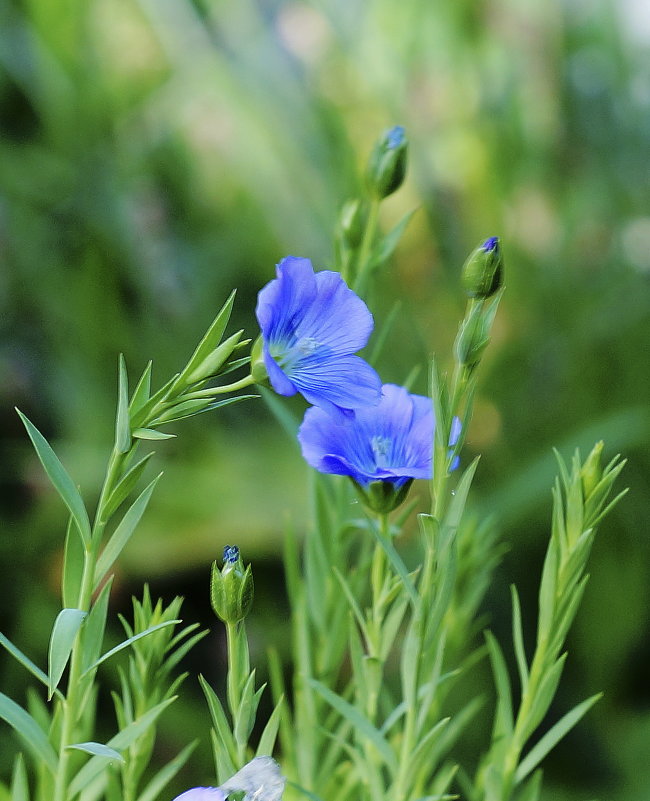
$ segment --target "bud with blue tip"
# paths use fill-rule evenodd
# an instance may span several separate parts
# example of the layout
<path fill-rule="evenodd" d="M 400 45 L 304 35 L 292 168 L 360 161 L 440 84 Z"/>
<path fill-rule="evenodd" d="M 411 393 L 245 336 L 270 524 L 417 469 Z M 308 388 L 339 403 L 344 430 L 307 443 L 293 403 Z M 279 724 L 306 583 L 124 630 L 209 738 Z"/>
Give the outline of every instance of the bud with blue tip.
<path fill-rule="evenodd" d="M 225 546 L 223 556 L 223 565 L 220 571 L 215 560 L 212 566 L 211 583 L 211 604 L 217 616 L 226 623 L 234 624 L 244 619 L 248 614 L 252 606 L 254 591 L 254 587 L 251 566 L 244 567 L 238 546 Z"/>
<path fill-rule="evenodd" d="M 472 298 L 483 299 L 494 295 L 501 287 L 503 283 L 503 262 L 499 238 L 494 236 L 487 239 L 470 254 L 462 269 L 462 284 L 467 294 Z"/>
<path fill-rule="evenodd" d="M 367 172 L 368 184 L 371 194 L 379 199 L 383 199 L 396 191 L 402 185 L 406 172 L 408 143 L 403 126 L 395 126 L 384 133 L 375 145 L 369 160 Z"/>

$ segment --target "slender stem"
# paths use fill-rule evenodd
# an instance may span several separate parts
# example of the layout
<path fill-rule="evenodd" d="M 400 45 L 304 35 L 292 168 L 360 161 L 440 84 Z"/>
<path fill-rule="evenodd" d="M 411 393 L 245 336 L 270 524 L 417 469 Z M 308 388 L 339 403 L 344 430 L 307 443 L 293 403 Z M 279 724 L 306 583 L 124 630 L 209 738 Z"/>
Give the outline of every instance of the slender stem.
<path fill-rule="evenodd" d="M 352 288 L 358 294 L 363 296 L 367 288 L 367 282 L 369 275 L 371 265 L 370 260 L 371 251 L 377 230 L 379 215 L 380 200 L 376 198 L 371 198 L 368 216 L 361 245 L 357 262 L 357 273 Z"/>
<path fill-rule="evenodd" d="M 231 384 L 211 388 L 211 394 L 224 394 L 236 391 L 252 385 L 256 383 L 255 379 L 253 377 L 251 373 L 240 380 Z"/>
<path fill-rule="evenodd" d="M 83 651 L 83 626 L 77 635 L 71 652 L 67 694 L 62 703 L 62 719 L 59 752 L 59 762 L 55 782 L 53 801 L 67 801 L 67 791 L 70 754 L 69 746 L 74 742 L 75 727 L 81 713 L 79 706 L 82 698 L 83 683 L 80 679 L 83 667 L 82 661 Z M 103 519 L 104 508 L 112 490 L 118 481 L 128 454 L 121 454 L 115 448 L 111 455 L 97 508 L 90 542 L 84 553 L 84 564 L 77 608 L 85 612 L 90 611 L 94 586 L 94 576 L 101 540 L 106 523 Z"/>

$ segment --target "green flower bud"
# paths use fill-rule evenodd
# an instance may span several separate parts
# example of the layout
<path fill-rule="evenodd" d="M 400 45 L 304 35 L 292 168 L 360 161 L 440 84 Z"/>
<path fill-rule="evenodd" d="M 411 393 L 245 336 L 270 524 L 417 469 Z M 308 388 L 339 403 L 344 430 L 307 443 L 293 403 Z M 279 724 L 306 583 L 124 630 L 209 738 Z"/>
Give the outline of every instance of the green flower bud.
<path fill-rule="evenodd" d="M 603 441 L 599 441 L 594 447 L 582 466 L 580 473 L 583 493 L 583 497 L 586 501 L 602 478 L 602 473 L 601 458 L 604 445 Z"/>
<path fill-rule="evenodd" d="M 394 482 L 387 480 L 380 480 L 372 481 L 364 487 L 353 479 L 351 479 L 354 486 L 362 502 L 366 507 L 375 512 L 381 514 L 386 514 L 394 510 L 403 503 L 414 480 L 410 479 L 400 486 L 396 486 Z"/>
<path fill-rule="evenodd" d="M 469 296 L 475 298 L 487 298 L 497 292 L 503 284 L 503 264 L 500 246 L 498 237 L 490 237 L 472 252 L 462 268 L 462 285 Z"/>
<path fill-rule="evenodd" d="M 218 617 L 226 623 L 236 623 L 244 619 L 250 611 L 253 602 L 254 590 L 253 578 L 250 565 L 244 568 L 237 546 L 225 546 L 224 551 L 224 561 L 222 569 L 218 569 L 216 560 L 212 565 L 210 594 L 212 607 Z"/>
<path fill-rule="evenodd" d="M 479 362 L 483 353 L 489 342 L 489 332 L 492 319 L 486 313 L 482 303 L 472 308 L 469 314 L 462 323 L 456 339 L 455 346 L 456 357 L 459 363 L 471 369 L 475 367 Z"/>
<path fill-rule="evenodd" d="M 368 213 L 367 205 L 361 199 L 353 199 L 346 202 L 342 208 L 339 219 L 339 228 L 342 240 L 351 249 L 355 249 L 361 244 L 366 224 Z"/>
<path fill-rule="evenodd" d="M 367 174 L 369 189 L 374 196 L 380 199 L 387 197 L 400 187 L 404 179 L 406 171 L 408 143 L 403 126 L 395 126 L 384 133 L 375 146 L 369 160 Z"/>

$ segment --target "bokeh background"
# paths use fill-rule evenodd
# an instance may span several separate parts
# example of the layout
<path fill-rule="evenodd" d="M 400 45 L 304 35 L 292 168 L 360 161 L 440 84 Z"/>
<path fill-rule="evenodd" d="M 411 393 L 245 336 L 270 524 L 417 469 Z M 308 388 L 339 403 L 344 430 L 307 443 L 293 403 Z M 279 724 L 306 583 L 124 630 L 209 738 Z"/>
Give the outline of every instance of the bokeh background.
<path fill-rule="evenodd" d="M 569 642 L 570 658 L 554 714 L 602 688 L 606 696 L 546 763 L 546 799 L 632 801 L 650 798 L 649 472 L 650 468 L 650 14 L 643 0 L 33 0 L 0 0 L 0 627 L 38 662 L 46 662 L 46 637 L 56 611 L 64 512 L 40 470 L 13 408 L 22 408 L 51 440 L 90 501 L 98 492 L 113 430 L 117 353 L 124 352 L 133 380 L 151 357 L 158 383 L 179 369 L 232 287 L 239 287 L 233 324 L 255 335 L 254 298 L 280 258 L 289 254 L 309 256 L 318 268 L 332 265 L 332 230 L 341 203 L 358 191 L 363 164 L 377 134 L 395 124 L 404 124 L 412 146 L 407 184 L 381 210 L 386 229 L 412 208 L 418 209 L 371 302 L 380 323 L 398 297 L 402 312 L 381 368 L 384 379 L 399 382 L 432 351 L 448 354 L 463 306 L 457 275 L 467 253 L 486 235 L 501 235 L 507 264 L 507 287 L 486 361 L 466 454 L 483 453 L 474 503 L 496 514 L 507 549 L 486 605 L 493 628 L 508 643 L 508 583 L 518 582 L 528 623 L 534 619 L 536 587 L 548 530 L 554 445 L 565 455 L 604 438 L 607 456 L 621 451 L 630 459 L 623 478 L 632 491 L 601 529 L 593 556 L 590 585 Z M 299 455 L 260 401 L 177 425 L 178 439 L 160 444 L 153 469 L 166 471 L 141 528 L 119 566 L 113 611 L 126 611 L 145 580 L 165 599 L 184 594 L 186 621 L 202 620 L 212 632 L 195 651 L 192 666 L 219 684 L 223 671 L 222 631 L 208 611 L 208 566 L 226 543 L 237 542 L 254 565 L 257 595 L 249 630 L 259 659 L 268 640 L 284 641 L 285 598 L 278 552 L 287 518 L 300 528 L 306 519 L 305 476 Z M 191 676 L 186 703 L 170 712 L 162 733 L 161 759 L 198 734 L 204 737 L 194 770 L 209 776 L 208 717 Z M 25 675 L 0 653 L 0 686 L 11 695 L 24 698 Z M 13 740 L 4 724 L 0 730 L 0 771 L 6 774 Z"/>

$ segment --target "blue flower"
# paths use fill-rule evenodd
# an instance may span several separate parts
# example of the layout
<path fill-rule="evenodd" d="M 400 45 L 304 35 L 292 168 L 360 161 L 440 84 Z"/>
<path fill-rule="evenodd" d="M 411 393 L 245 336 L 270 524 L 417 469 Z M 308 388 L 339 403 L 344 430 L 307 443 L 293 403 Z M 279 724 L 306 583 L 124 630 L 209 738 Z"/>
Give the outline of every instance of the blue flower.
<path fill-rule="evenodd" d="M 226 797 L 220 789 L 209 787 L 198 787 L 186 791 L 177 797 L 172 801 L 226 801 Z"/>
<path fill-rule="evenodd" d="M 431 398 L 411 394 L 402 387 L 386 383 L 382 388 L 381 401 L 377 406 L 358 410 L 351 416 L 332 416 L 317 408 L 308 409 L 298 433 L 303 455 L 306 461 L 320 472 L 350 476 L 362 491 L 371 490 L 363 497 L 375 511 L 387 512 L 403 501 L 412 479 L 427 479 L 432 477 L 432 448 L 434 429 L 434 416 Z"/>
<path fill-rule="evenodd" d="M 379 402 L 381 387 L 379 376 L 364 360 L 353 354 L 365 346 L 373 327 L 373 318 L 365 303 L 348 287 L 338 273 L 329 271 L 315 273 L 309 259 L 288 256 L 277 265 L 277 278 L 271 281 L 259 292 L 256 314 L 262 333 L 264 362 L 272 387 L 281 395 L 289 396 L 300 392 L 309 403 L 331 412 L 337 409 L 352 410 L 374 405 Z"/>
<path fill-rule="evenodd" d="M 234 792 L 244 792 L 243 801 L 281 801 L 285 783 L 285 779 L 280 772 L 278 764 L 270 757 L 264 756 L 254 758 L 233 776 L 218 788 L 206 787 L 198 787 L 188 790 L 176 797 L 173 801 L 226 801 L 226 796 Z"/>

